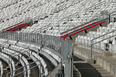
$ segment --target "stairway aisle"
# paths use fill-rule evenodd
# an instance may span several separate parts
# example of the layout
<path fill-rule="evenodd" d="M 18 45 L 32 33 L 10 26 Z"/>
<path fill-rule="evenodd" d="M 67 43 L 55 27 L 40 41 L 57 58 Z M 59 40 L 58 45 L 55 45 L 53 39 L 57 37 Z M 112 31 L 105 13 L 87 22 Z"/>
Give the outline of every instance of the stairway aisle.
<path fill-rule="evenodd" d="M 82 76 L 83 77 L 114 77 L 112 75 L 98 65 L 96 64 L 88 64 L 87 61 L 84 60 L 86 59 L 76 54 L 76 56 L 74 56 L 74 64 L 76 67 L 80 72 Z M 77 56 L 78 56 L 78 57 L 77 58 Z M 81 58 L 82 58 L 82 59 L 81 60 Z"/>
<path fill-rule="evenodd" d="M 95 69 L 97 68 L 95 68 L 91 65 L 87 63 L 83 60 L 75 56 L 74 57 L 74 63 L 75 67 L 79 70 L 82 76 L 83 77 L 102 77 L 100 73 Z M 79 62 L 78 63 L 78 61 L 79 61 Z"/>
<path fill-rule="evenodd" d="M 102 77 L 112 77 L 114 76 L 110 75 L 110 73 L 109 73 L 105 70 L 100 67 L 99 65 L 95 64 L 90 64 L 94 67 L 95 67 L 98 72 L 100 72 Z"/>

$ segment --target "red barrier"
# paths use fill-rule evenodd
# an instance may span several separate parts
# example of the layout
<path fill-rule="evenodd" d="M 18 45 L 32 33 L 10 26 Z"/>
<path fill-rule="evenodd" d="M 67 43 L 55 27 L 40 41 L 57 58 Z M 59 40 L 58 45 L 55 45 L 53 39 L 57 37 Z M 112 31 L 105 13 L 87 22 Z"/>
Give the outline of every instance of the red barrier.
<path fill-rule="evenodd" d="M 29 23 L 23 23 L 19 25 L 6 30 L 5 29 L 6 32 L 11 31 L 15 31 L 22 28 L 27 26 L 31 24 Z"/>
<path fill-rule="evenodd" d="M 105 21 L 99 23 L 95 22 L 83 27 L 71 32 L 60 37 L 63 38 L 65 41 L 66 38 L 77 34 L 84 31 L 92 28 L 101 24 L 105 23 Z M 85 29 L 83 29 L 84 27 Z M 93 25 L 94 24 L 96 25 Z M 91 26 L 92 25 L 94 26 Z M 89 26 L 90 26 L 90 27 L 89 28 Z M 87 27 L 88 28 L 86 28 L 86 27 Z M 82 29 L 82 30 L 81 31 L 81 29 Z M 76 33 L 76 31 L 77 31 L 77 32 Z"/>

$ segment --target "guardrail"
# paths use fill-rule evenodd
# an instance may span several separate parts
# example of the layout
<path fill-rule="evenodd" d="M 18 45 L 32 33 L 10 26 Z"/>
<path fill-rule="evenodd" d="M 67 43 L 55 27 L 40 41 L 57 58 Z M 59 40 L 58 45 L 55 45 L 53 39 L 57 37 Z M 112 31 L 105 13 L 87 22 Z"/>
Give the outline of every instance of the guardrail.
<path fill-rule="evenodd" d="M 94 40 L 96 40 L 103 37 L 103 36 L 107 35 L 116 31 L 116 30 L 112 30 L 112 31 L 98 37 L 92 39 L 91 42 L 91 58 L 92 60 L 93 50 L 93 46 L 96 44 L 108 39 L 112 37 L 116 36 L 116 35 L 111 36 L 107 38 L 100 40 L 102 41 L 94 42 Z M 116 11 L 114 11 L 108 14 L 109 20 L 109 22 L 114 21 L 116 21 L 114 18 L 115 18 L 114 15 L 116 15 Z"/>
<path fill-rule="evenodd" d="M 6 28 L 1 31 L 5 31 L 12 27 L 14 27 L 24 22 L 19 22 L 21 23 L 18 23 L 9 27 Z"/>
<path fill-rule="evenodd" d="M 72 77 L 72 74 L 74 73 L 70 72 L 74 69 L 70 67 L 74 66 L 70 63 L 74 63 L 72 61 L 72 55 L 71 57 L 73 50 L 72 41 L 71 43 L 70 39 L 63 40 L 63 39 L 59 37 L 61 36 L 57 36 L 45 35 L 46 34 L 43 35 L 38 33 L 34 34 L 36 33 L 28 33 L 14 32 L 4 32 L 6 33 L 1 33 L 0 36 L 0 38 L 5 39 L 12 40 L 16 40 L 18 42 L 22 42 L 35 44 L 39 44 L 41 48 L 41 49 L 45 47 L 49 48 L 53 50 L 55 51 L 53 52 L 60 54 L 62 59 L 62 60 L 61 64 L 65 65 L 64 71 L 65 75 L 65 77 Z M 68 70 L 70 71 L 67 71 Z"/>
<path fill-rule="evenodd" d="M 116 36 L 116 34 L 113 35 L 103 39 L 102 37 L 103 37 L 114 32 L 116 32 L 116 30 L 111 30 L 113 31 L 108 32 L 105 34 L 98 37 L 92 39 L 91 42 L 91 59 L 93 59 L 93 46 L 96 44 L 108 39 Z M 94 42 L 94 40 L 100 39 L 98 38 L 102 38 L 100 41 Z"/>
<path fill-rule="evenodd" d="M 30 18 L 25 18 L 25 20 L 16 24 L 10 26 L 6 28 L 1 31 L 2 32 L 15 31 L 19 29 L 23 28 L 32 24 L 33 22 L 34 21 Z M 3 26 L 4 26 L 4 25 L 3 24 Z"/>
<path fill-rule="evenodd" d="M 102 20 L 96 22 L 94 22 L 85 26 L 85 24 L 88 24 L 86 23 L 84 24 L 84 25 L 81 25 L 75 28 L 73 30 L 75 31 L 72 31 L 72 32 L 62 35 L 61 38 L 64 38 L 64 41 L 67 37 L 71 37 L 71 36 L 75 35 L 84 31 L 92 28 L 104 23 L 109 19 L 109 17 Z M 77 30 L 74 30 L 75 29 L 77 28 Z M 65 33 L 64 31 L 63 33 Z M 95 19 L 96 20 L 96 19 Z M 94 20 L 93 20 L 94 21 Z M 90 22 L 89 23 L 90 23 Z M 71 29 L 72 30 L 72 29 Z M 70 31 L 70 30 L 69 30 Z"/>
<path fill-rule="evenodd" d="M 40 66 L 41 68 L 39 68 L 41 70 L 42 66 L 41 63 L 32 67 L 29 69 L 24 70 L 24 71 L 19 72 L 15 74 L 15 77 L 23 73 L 28 71 L 29 70 L 36 68 L 38 68 L 38 66 L 39 64 Z M 17 71 L 27 66 L 29 66 L 33 64 L 36 64 L 34 63 L 38 61 L 37 59 L 36 61 L 29 63 L 29 64 L 19 68 L 13 71 L 7 73 L 6 77 L 10 77 L 8 76 L 13 72 Z M 44 76 L 44 74 L 40 72 L 39 77 Z"/>

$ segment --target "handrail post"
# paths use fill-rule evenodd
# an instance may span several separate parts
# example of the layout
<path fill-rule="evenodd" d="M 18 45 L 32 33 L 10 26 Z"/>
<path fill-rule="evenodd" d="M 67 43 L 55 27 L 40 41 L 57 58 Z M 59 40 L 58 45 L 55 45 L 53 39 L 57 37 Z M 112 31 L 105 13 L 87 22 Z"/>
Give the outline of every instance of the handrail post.
<path fill-rule="evenodd" d="M 111 20 L 111 15 L 109 13 L 109 24 Z"/>
<path fill-rule="evenodd" d="M 8 75 L 12 72 L 8 72 L 10 73 L 7 73 L 6 77 L 8 77 Z"/>
<path fill-rule="evenodd" d="M 93 40 L 91 40 L 91 58 L 92 60 L 93 53 L 92 48 L 93 44 Z"/>

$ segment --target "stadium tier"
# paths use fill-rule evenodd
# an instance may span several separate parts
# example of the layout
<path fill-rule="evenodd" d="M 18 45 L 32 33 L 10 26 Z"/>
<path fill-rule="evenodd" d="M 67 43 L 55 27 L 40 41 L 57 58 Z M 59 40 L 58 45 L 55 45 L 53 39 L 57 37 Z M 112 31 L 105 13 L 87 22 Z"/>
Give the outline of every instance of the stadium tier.
<path fill-rule="evenodd" d="M 116 0 L 0 0 L 0 77 L 93 77 L 92 74 L 97 73 L 95 77 L 116 77 L 116 25 Z M 83 67 L 85 69 L 86 64 L 92 65 L 90 67 L 95 67 L 93 71 L 82 71 Z M 80 68 L 83 64 L 82 69 Z"/>

